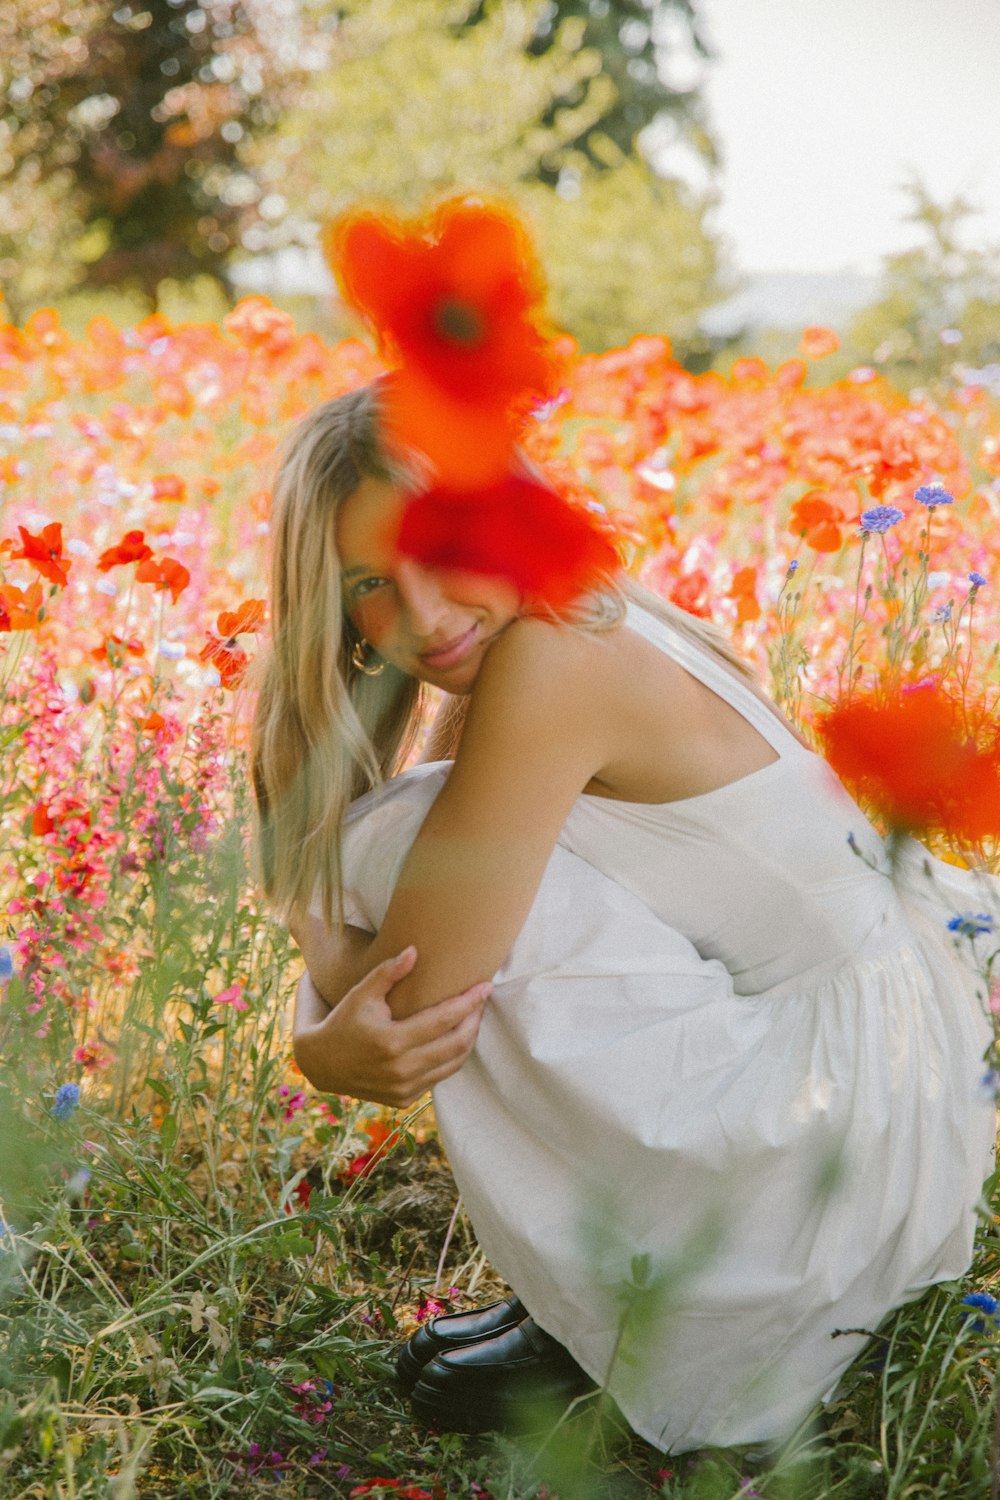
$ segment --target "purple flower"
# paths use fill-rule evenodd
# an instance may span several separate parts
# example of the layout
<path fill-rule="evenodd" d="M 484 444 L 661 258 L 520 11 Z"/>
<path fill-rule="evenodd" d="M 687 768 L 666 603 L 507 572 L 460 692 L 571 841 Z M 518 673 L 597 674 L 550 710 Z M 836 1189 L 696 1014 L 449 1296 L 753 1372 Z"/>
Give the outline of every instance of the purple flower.
<path fill-rule="evenodd" d="M 962 1306 L 984 1313 L 993 1327 L 989 1331 L 994 1331 L 1000 1324 L 1000 1302 L 987 1293 L 972 1293 L 962 1299 Z M 974 1318 L 972 1312 L 963 1314 L 964 1322 L 975 1332 L 986 1332 L 988 1327 L 986 1319 Z"/>
<path fill-rule="evenodd" d="M 65 1121 L 71 1118 L 80 1101 L 81 1090 L 79 1085 L 75 1083 L 64 1083 L 57 1089 L 54 1103 L 50 1111 L 51 1115 L 58 1120 Z"/>
<path fill-rule="evenodd" d="M 883 534 L 903 519 L 903 512 L 894 506 L 879 505 L 863 512 L 860 521 L 860 530 L 864 533 L 874 533 Z"/>
<path fill-rule="evenodd" d="M 974 589 L 981 588 L 987 584 L 987 580 L 985 576 L 977 571 L 973 571 L 967 576 Z"/>
<path fill-rule="evenodd" d="M 788 566 L 787 573 L 789 576 L 798 570 L 799 566 L 798 560 L 793 559 Z"/>
<path fill-rule="evenodd" d="M 941 505 L 950 505 L 954 503 L 954 498 L 939 481 L 929 485 L 920 486 L 914 493 L 914 498 L 917 502 L 926 506 L 931 509 Z"/>
<path fill-rule="evenodd" d="M 953 916 L 947 923 L 948 930 L 972 938 L 982 934 L 990 934 L 994 929 L 994 920 L 991 914 L 981 913 L 966 913 Z"/>

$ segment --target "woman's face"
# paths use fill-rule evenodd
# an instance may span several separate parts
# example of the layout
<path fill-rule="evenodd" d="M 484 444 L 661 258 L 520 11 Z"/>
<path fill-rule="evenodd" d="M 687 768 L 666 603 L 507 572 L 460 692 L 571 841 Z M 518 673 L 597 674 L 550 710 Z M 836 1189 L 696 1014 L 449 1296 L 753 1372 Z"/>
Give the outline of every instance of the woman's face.
<path fill-rule="evenodd" d="M 520 613 L 521 598 L 511 582 L 461 570 L 427 568 L 395 551 L 405 497 L 388 481 L 367 477 L 339 508 L 336 525 L 336 543 L 341 563 L 341 580 L 345 607 L 357 629 L 381 657 L 409 675 L 453 693 L 470 693 L 487 647 Z"/>

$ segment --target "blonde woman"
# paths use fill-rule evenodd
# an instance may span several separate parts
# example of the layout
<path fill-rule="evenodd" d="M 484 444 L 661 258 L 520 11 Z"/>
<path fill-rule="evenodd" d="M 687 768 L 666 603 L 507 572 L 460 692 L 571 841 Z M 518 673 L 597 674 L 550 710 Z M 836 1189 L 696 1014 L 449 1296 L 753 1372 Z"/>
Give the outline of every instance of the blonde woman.
<path fill-rule="evenodd" d="M 466 1318 L 438 1320 L 400 1355 L 417 1413 L 441 1425 L 474 1428 L 513 1422 L 529 1390 L 566 1400 L 594 1383 L 608 1388 L 636 1432 L 665 1450 L 781 1439 L 824 1396 L 887 1311 L 968 1267 L 980 1187 L 989 1165 L 994 1113 L 976 1087 L 988 1033 L 974 979 L 949 943 L 946 919 L 969 894 L 942 865 L 923 900 L 898 894 L 879 838 L 827 768 L 791 731 L 714 630 L 615 578 L 556 617 L 499 577 L 423 567 L 394 550 L 401 514 L 420 476 L 381 453 L 376 392 L 369 387 L 321 407 L 292 435 L 276 489 L 273 519 L 273 642 L 256 713 L 253 762 L 266 892 L 301 944 L 308 971 L 296 997 L 295 1056 L 315 1086 L 404 1106 L 431 1085 L 450 1160 L 481 1244 L 518 1298 Z M 421 719 L 422 684 L 448 694 L 430 746 L 443 760 L 397 774 Z"/>

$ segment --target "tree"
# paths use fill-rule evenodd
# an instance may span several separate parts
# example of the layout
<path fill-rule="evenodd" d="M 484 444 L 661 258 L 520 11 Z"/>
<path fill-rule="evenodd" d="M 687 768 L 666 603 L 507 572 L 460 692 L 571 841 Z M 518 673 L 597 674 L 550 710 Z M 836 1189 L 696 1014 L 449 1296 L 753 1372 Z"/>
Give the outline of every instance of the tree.
<path fill-rule="evenodd" d="M 258 186 L 239 164 L 239 146 L 246 133 L 270 124 L 290 74 L 289 42 L 295 43 L 294 8 L 282 17 L 271 2 L 248 7 L 242 0 L 81 0 L 62 12 L 57 0 L 8 0 L 0 32 L 8 81 L 1 144 L 13 169 L 3 191 L 20 224 L 37 192 L 39 203 L 67 193 L 66 211 L 58 224 L 45 215 L 60 264 L 57 283 L 81 279 L 91 285 L 136 284 L 151 292 L 162 278 L 206 271 L 221 277 L 245 213 L 259 202 Z M 32 273 L 6 221 L 5 268 L 30 286 Z"/>
<path fill-rule="evenodd" d="M 629 152 L 639 134 L 653 124 L 669 125 L 675 138 L 684 139 L 712 165 L 718 160 L 698 91 L 693 88 L 675 86 L 669 81 L 672 61 L 679 52 L 704 61 L 711 55 L 701 32 L 694 0 L 544 0 L 531 45 L 532 52 L 543 55 L 553 44 L 563 20 L 576 17 L 584 22 L 583 45 L 599 51 L 604 75 L 614 84 L 615 98 L 595 127 L 603 137 L 610 138 L 624 154 Z M 592 153 L 589 130 L 578 144 L 598 168 L 603 165 L 600 146 Z"/>
<path fill-rule="evenodd" d="M 314 75 L 298 104 L 273 134 L 250 145 L 245 156 L 267 192 L 280 193 L 290 208 L 269 243 L 315 241 L 316 226 L 359 200 L 380 200 L 398 212 L 415 212 L 436 196 L 471 190 L 504 195 L 533 222 L 551 278 L 553 316 L 589 349 L 625 341 L 637 332 L 691 333 L 698 310 L 714 298 L 717 267 L 715 245 L 702 224 L 707 202 L 676 183 L 659 178 L 638 151 L 624 152 L 597 127 L 615 107 L 616 94 L 596 48 L 584 46 L 585 22 L 570 16 L 556 25 L 548 48 L 532 51 L 538 12 L 533 0 L 487 0 L 469 25 L 473 0 L 343 0 L 328 71 Z"/>
<path fill-rule="evenodd" d="M 976 210 L 961 197 L 938 205 L 917 180 L 906 186 L 912 205 L 905 219 L 921 230 L 921 241 L 910 249 L 884 259 L 881 297 L 855 319 L 850 331 L 850 344 L 860 358 L 874 364 L 904 389 L 943 376 L 958 361 L 970 367 L 1000 361 L 1000 247 L 969 249 L 963 242 L 963 227 Z"/>

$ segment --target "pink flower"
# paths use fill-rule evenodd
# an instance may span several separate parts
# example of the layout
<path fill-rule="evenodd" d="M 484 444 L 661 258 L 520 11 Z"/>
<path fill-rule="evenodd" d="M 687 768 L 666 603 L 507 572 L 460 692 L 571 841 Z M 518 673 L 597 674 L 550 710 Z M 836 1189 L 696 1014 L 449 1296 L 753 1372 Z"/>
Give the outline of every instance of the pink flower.
<path fill-rule="evenodd" d="M 249 1003 L 242 997 L 242 989 L 240 983 L 235 983 L 213 998 L 213 1003 L 224 1005 L 231 1005 L 234 1010 L 241 1011 L 249 1010 Z"/>

